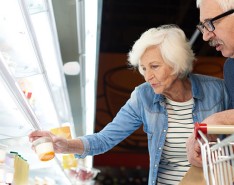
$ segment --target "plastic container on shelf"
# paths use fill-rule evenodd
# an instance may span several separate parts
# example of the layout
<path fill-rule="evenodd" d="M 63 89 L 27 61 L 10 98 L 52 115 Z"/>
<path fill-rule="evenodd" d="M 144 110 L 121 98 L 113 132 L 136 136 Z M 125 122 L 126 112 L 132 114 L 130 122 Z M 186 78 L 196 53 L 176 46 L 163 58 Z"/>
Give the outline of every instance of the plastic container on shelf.
<path fill-rule="evenodd" d="M 95 168 L 89 168 L 81 166 L 78 166 L 77 170 L 76 168 L 76 179 L 77 181 L 86 182 L 93 181 L 95 177 L 96 177 L 99 172 L 100 174 L 100 170 Z"/>
<path fill-rule="evenodd" d="M 0 164 L 4 163 L 5 161 L 7 150 L 6 149 L 8 148 L 0 144 Z"/>
<path fill-rule="evenodd" d="M 11 184 L 13 180 L 14 172 L 14 168 L 12 168 L 4 164 L 0 164 L 0 185 L 2 184 L 6 185 L 4 184 Z"/>
<path fill-rule="evenodd" d="M 50 137 L 40 137 L 40 138 L 34 141 L 33 142 L 33 147 L 34 147 L 36 152 L 38 156 L 41 161 L 47 161 L 53 159 L 55 156 L 54 147 L 53 149 L 53 144 Z"/>

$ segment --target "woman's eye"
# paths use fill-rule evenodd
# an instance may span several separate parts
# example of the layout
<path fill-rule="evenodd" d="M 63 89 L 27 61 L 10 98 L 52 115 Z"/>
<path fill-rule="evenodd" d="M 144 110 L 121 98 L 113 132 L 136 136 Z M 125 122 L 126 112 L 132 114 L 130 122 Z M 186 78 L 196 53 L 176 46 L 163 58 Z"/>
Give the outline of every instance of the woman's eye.
<path fill-rule="evenodd" d="M 158 68 L 158 65 L 153 65 L 152 68 L 154 69 Z"/>

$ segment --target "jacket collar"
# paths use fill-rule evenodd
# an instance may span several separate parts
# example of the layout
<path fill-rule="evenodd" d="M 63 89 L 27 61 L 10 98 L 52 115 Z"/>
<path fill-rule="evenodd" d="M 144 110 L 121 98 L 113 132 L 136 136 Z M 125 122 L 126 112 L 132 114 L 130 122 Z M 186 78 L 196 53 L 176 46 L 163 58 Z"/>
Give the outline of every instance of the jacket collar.
<path fill-rule="evenodd" d="M 201 85 L 201 81 L 199 79 L 196 74 L 189 73 L 191 74 L 188 75 L 188 79 L 189 78 L 191 83 L 192 89 L 193 98 L 197 99 L 201 99 L 205 96 L 204 95 L 203 89 Z"/>

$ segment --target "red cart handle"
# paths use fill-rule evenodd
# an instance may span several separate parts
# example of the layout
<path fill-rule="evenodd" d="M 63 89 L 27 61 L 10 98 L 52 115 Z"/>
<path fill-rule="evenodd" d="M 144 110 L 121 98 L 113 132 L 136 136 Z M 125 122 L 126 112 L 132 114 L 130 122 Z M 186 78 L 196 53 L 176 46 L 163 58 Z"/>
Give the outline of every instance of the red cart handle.
<path fill-rule="evenodd" d="M 196 122 L 194 126 L 195 138 L 195 139 L 200 138 L 200 136 L 198 132 L 199 130 L 205 134 L 234 134 L 234 125 L 208 125 L 205 123 L 200 123 Z"/>
<path fill-rule="evenodd" d="M 196 122 L 194 126 L 195 138 L 195 139 L 200 138 L 200 135 L 198 134 L 198 130 L 202 131 L 204 134 L 207 134 L 207 124 L 205 123 L 200 123 Z"/>

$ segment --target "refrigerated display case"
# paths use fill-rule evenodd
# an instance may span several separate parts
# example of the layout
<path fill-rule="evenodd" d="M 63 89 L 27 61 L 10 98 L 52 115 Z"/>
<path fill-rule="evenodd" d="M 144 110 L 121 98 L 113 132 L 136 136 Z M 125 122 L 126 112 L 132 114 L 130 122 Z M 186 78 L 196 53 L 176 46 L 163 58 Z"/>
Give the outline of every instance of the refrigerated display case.
<path fill-rule="evenodd" d="M 1 94 L 0 101 L 1 105 L 0 110 L 0 144 L 6 153 L 12 151 L 16 152 L 26 160 L 30 167 L 30 176 L 36 179 L 38 173 L 46 173 L 48 177 L 52 177 L 57 184 L 73 184 L 64 172 L 60 165 L 59 157 L 45 163 L 41 162 L 31 148 L 27 135 L 33 130 L 38 129 L 49 130 L 53 128 L 60 127 L 65 124 L 70 126 L 72 134 L 75 138 L 74 125 L 71 113 L 70 106 L 65 79 L 62 69 L 62 63 L 53 13 L 51 1 L 47 0 L 8 0 L 6 1 L 0 0 L 0 86 Z M 9 170 L 4 164 L 0 163 L 0 171 Z"/>
<path fill-rule="evenodd" d="M 61 163 L 61 156 L 57 154 L 55 159 L 42 164 L 37 155 L 33 151 L 27 137 L 32 130 L 40 129 L 47 130 L 60 127 L 64 125 L 70 127 L 72 137 L 76 137 L 75 127 L 70 104 L 70 99 L 63 70 L 63 64 L 60 45 L 57 33 L 57 26 L 55 22 L 53 3 L 61 3 L 61 1 L 55 0 L 17 0 L 0 0 L 0 88 L 1 92 L 0 103 L 1 103 L 0 112 L 0 182 L 3 182 L 2 174 L 8 177 L 7 181 L 11 180 L 14 169 L 3 163 L 4 155 L 10 158 L 15 155 L 23 157 L 26 161 L 25 166 L 29 165 L 30 185 L 34 183 L 45 183 L 52 180 L 55 185 L 66 184 L 78 184 L 68 176 Z M 76 7 L 76 13 L 77 25 L 76 29 L 77 35 L 76 41 L 78 46 L 77 53 L 77 60 L 81 66 L 79 90 L 81 95 L 81 109 L 78 113 L 82 119 L 82 132 L 79 134 L 88 134 L 93 133 L 94 127 L 94 117 L 97 71 L 98 48 L 100 29 L 100 20 L 101 0 L 84 0 L 80 1 L 76 0 L 68 0 L 63 2 Z M 91 168 L 92 166 L 92 157 L 80 162 Z M 81 128 L 80 124 L 75 126 Z M 41 178 L 46 176 L 46 180 Z M 66 27 L 62 26 L 64 31 Z"/>
<path fill-rule="evenodd" d="M 45 130 L 49 124 L 50 129 L 55 122 L 61 124 L 66 122 L 73 123 L 69 103 L 69 99 L 67 94 L 65 81 L 62 70 L 62 62 L 60 54 L 56 31 L 53 19 L 52 9 L 49 1 L 35 1 L 30 0 L 26 1 L 22 1 L 10 0 L 11 1 L 4 2 L 0 9 L 2 17 L 0 34 L 1 44 L 1 52 L 5 62 L 10 70 L 11 73 L 28 99 L 31 106 L 42 124 L 46 123 L 40 127 Z M 43 109 L 39 108 L 43 105 Z"/>

